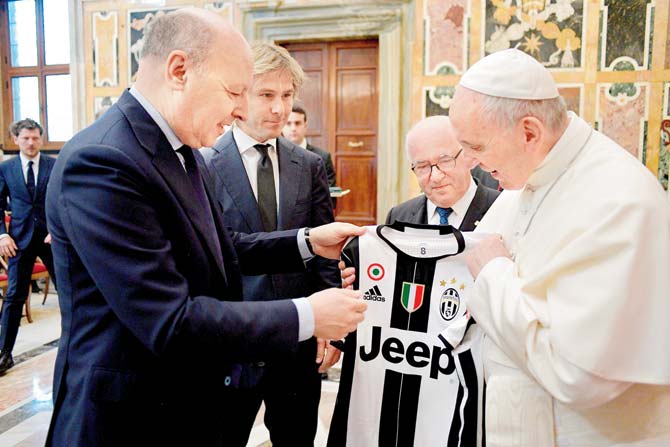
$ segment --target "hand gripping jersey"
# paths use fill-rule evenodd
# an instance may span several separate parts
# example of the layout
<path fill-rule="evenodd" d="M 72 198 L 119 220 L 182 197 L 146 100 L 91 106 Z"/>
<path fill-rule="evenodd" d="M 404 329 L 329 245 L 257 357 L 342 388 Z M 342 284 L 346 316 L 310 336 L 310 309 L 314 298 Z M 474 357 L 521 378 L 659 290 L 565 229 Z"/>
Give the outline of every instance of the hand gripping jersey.
<path fill-rule="evenodd" d="M 416 225 L 397 222 L 390 226 L 369 227 L 364 235 L 347 242 L 341 255 L 345 263 L 356 268 L 355 288 L 361 290 L 368 305 L 364 321 L 345 340 L 342 374 L 328 441 L 328 447 L 457 447 L 477 447 L 483 445 L 483 380 L 481 356 L 481 330 L 468 316 L 466 308 L 467 294 L 472 288 L 472 279 L 461 254 L 466 243 L 474 243 L 474 235 L 463 236 L 459 231 L 449 226 Z"/>

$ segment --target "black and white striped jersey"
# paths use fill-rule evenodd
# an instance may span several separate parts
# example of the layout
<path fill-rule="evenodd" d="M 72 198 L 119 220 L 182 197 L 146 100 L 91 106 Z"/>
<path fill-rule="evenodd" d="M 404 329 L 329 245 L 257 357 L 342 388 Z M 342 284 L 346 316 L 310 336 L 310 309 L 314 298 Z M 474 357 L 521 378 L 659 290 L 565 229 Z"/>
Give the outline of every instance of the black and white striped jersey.
<path fill-rule="evenodd" d="M 460 253 L 466 243 L 474 243 L 471 235 L 464 236 L 452 227 L 396 223 L 390 226 L 370 226 L 365 234 L 349 241 L 342 252 L 345 263 L 356 268 L 356 289 L 361 290 L 368 305 L 364 321 L 346 339 L 340 385 L 328 440 L 328 447 L 440 447 L 453 446 L 474 447 L 483 445 L 483 379 L 481 357 L 481 330 L 468 316 L 465 304 L 468 292 L 472 287 L 472 279 Z"/>

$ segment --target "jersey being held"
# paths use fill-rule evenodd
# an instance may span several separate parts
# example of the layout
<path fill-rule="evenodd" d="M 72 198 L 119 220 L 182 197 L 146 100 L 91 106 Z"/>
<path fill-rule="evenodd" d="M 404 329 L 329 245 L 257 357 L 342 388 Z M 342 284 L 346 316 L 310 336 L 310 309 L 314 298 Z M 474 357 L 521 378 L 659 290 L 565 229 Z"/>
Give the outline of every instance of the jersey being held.
<path fill-rule="evenodd" d="M 368 227 L 364 235 L 351 240 L 344 246 L 342 259 L 357 270 L 355 288 L 361 290 L 368 305 L 364 320 L 346 340 L 341 379 L 328 441 L 328 447 L 457 447 L 482 446 L 483 380 L 480 346 L 481 330 L 467 315 L 465 298 L 472 287 L 472 279 L 461 254 L 465 242 L 460 232 L 452 227 L 409 224 L 397 222 L 389 226 Z M 474 236 L 466 235 L 466 242 L 471 245 Z"/>

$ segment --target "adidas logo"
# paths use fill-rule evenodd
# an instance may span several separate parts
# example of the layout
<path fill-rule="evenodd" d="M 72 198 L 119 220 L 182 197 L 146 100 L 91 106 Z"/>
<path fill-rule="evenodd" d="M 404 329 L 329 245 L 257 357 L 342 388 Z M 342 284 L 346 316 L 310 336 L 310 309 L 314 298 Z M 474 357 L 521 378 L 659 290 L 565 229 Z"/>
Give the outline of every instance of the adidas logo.
<path fill-rule="evenodd" d="M 363 298 L 365 300 L 383 302 L 385 302 L 385 298 L 382 295 L 377 285 L 376 285 L 370 289 L 366 292 L 364 293 Z"/>

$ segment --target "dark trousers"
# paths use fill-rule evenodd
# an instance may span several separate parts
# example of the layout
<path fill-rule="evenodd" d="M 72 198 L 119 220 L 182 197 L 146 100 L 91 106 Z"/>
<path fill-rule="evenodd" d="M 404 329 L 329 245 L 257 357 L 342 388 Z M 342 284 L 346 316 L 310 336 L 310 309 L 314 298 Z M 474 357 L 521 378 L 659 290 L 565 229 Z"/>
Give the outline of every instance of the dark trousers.
<path fill-rule="evenodd" d="M 36 232 L 28 246 L 22 250 L 17 250 L 17 255 L 8 259 L 8 285 L 7 294 L 4 298 L 2 306 L 2 316 L 0 322 L 0 351 L 5 352 L 12 352 L 17 336 L 23 307 L 28 295 L 34 263 L 39 255 L 50 275 L 54 286 L 56 282 L 53 265 L 53 258 L 50 245 L 43 242 L 46 235 Z"/>
<path fill-rule="evenodd" d="M 225 438 L 225 447 L 242 447 L 246 446 L 261 404 L 265 402 L 265 413 L 264 422 L 270 433 L 270 437 L 273 447 L 313 447 L 318 423 L 318 411 L 321 389 L 321 378 L 316 361 L 315 340 L 300 343 L 298 356 L 284 361 L 267 363 L 259 383 L 252 388 L 231 390 L 231 399 L 227 401 L 224 412 Z"/>

